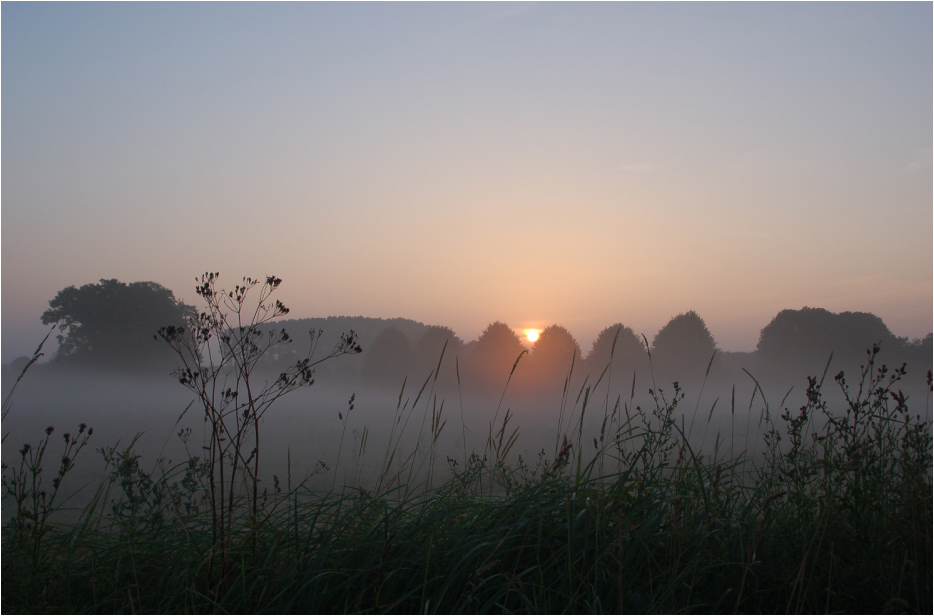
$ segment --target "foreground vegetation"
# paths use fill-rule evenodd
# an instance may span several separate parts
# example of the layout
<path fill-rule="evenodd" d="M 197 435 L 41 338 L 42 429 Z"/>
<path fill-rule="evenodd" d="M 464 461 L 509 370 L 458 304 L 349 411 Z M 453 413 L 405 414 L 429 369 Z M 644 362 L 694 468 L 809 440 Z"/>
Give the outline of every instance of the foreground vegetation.
<path fill-rule="evenodd" d="M 657 392 L 655 409 L 605 408 L 605 434 L 588 443 L 580 432 L 570 434 L 554 459 L 506 462 L 511 434 L 505 422 L 491 431 L 487 451 L 460 462 L 447 461 L 453 477 L 436 489 L 390 481 L 378 490 L 346 489 L 320 494 L 284 479 L 254 502 L 252 490 L 242 489 L 228 511 L 231 520 L 221 546 L 208 504 L 206 468 L 199 458 L 151 476 L 131 449 L 103 449 L 111 471 L 90 505 L 68 524 L 55 524 L 59 486 L 90 436 L 84 427 L 65 437 L 60 461 L 51 456 L 59 437 L 51 430 L 38 445 L 20 450 L 21 464 L 5 471 L 6 507 L 15 508 L 15 518 L 3 528 L 3 612 L 471 612 L 754 612 L 930 612 L 932 596 L 931 433 L 894 389 L 902 373 L 875 366 L 871 356 L 859 383 L 851 386 L 841 374 L 835 380 L 848 394 L 847 407 L 835 412 L 824 403 L 819 380 L 810 382 L 807 405 L 768 423 L 768 454 L 760 461 L 694 452 L 677 422 L 678 389 L 669 401 Z"/>
<path fill-rule="evenodd" d="M 190 326 L 165 328 L 158 334 L 181 359 L 176 375 L 202 408 L 208 437 L 179 466 L 145 463 L 133 446 L 102 448 L 106 474 L 84 507 L 75 510 L 63 489 L 78 457 L 85 456 L 94 431 L 83 424 L 62 436 L 50 426 L 36 446 L 25 444 L 3 476 L 2 608 L 4 612 L 75 612 L 522 613 L 662 613 L 685 612 L 798 613 L 865 612 L 932 613 L 932 456 L 930 428 L 897 387 L 906 370 L 877 365 L 875 347 L 851 384 L 843 373 L 809 379 L 805 405 L 773 413 L 764 401 L 761 417 L 765 455 L 736 454 L 731 445 L 701 452 L 691 447 L 691 427 L 678 408 L 683 396 L 676 382 L 668 394 L 653 388 L 649 407 L 595 395 L 613 365 L 575 398 L 565 384 L 554 451 L 529 462 L 512 451 L 521 434 L 498 408 L 482 450 L 441 461 L 437 443 L 447 423 L 432 394 L 438 369 L 427 377 L 411 407 L 400 395 L 386 453 L 375 482 L 314 491 L 308 474 L 260 481 L 260 419 L 281 396 L 312 383 L 313 350 L 271 384 L 251 382 L 254 368 L 266 352 L 290 341 L 286 333 L 266 335 L 257 328 L 288 310 L 271 296 L 281 280 L 246 280 L 229 293 L 215 288 L 217 274 L 205 274 L 197 290 L 208 306 Z M 401 451 L 402 434 L 413 419 L 420 437 L 413 451 Z M 352 331 L 323 361 L 359 349 Z M 828 405 L 824 387 L 839 388 L 844 402 L 839 408 Z M 585 430 L 585 416 L 601 427 L 593 435 Z M 258 307 L 247 305 L 257 287 Z"/>

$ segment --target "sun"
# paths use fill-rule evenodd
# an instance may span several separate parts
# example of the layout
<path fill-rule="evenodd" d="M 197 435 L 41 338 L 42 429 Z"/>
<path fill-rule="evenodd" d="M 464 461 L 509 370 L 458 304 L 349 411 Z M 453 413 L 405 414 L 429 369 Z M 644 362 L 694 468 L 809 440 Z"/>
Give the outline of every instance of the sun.
<path fill-rule="evenodd" d="M 524 329 L 527 340 L 531 343 L 535 343 L 538 339 L 540 335 L 542 330 L 538 329 Z"/>

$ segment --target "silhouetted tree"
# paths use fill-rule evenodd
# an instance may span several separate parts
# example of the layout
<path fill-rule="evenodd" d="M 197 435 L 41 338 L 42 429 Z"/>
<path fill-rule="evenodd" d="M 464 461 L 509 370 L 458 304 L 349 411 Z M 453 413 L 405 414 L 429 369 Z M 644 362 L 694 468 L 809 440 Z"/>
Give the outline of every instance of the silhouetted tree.
<path fill-rule="evenodd" d="M 585 359 L 587 370 L 593 378 L 598 378 L 611 360 L 611 350 L 613 354 L 613 374 L 618 376 L 625 373 L 630 380 L 634 371 L 641 373 L 647 369 L 647 357 L 646 348 L 641 338 L 637 336 L 632 329 L 619 323 L 603 329 L 594 342 L 590 351 Z M 613 349 L 614 338 L 617 343 Z"/>
<path fill-rule="evenodd" d="M 476 342 L 470 355 L 471 376 L 476 379 L 479 385 L 499 387 L 505 384 L 515 362 L 521 353 L 526 350 L 517 334 L 504 323 L 497 321 L 489 325 L 482 333 Z"/>
<path fill-rule="evenodd" d="M 656 334 L 652 344 L 652 357 L 657 377 L 663 378 L 663 382 L 655 383 L 664 388 L 664 380 L 685 380 L 703 377 L 710 361 L 717 349 L 715 341 L 702 318 L 693 310 L 674 317 Z"/>
<path fill-rule="evenodd" d="M 409 371 L 409 377 L 418 380 L 424 380 L 434 369 L 439 369 L 438 380 L 439 386 L 443 388 L 456 388 L 455 357 L 460 357 L 460 362 L 464 362 L 464 344 L 451 328 L 440 326 L 429 326 L 416 343 L 412 353 Z M 442 350 L 445 350 L 442 358 Z"/>
<path fill-rule="evenodd" d="M 115 279 L 101 279 L 98 284 L 88 284 L 78 288 L 70 286 L 62 290 L 49 303 L 50 307 L 41 317 L 44 324 L 58 324 L 62 333 L 58 335 L 59 347 L 56 362 L 63 365 L 113 369 L 138 369 L 172 364 L 172 351 L 154 341 L 154 336 L 161 327 L 168 325 L 183 326 L 187 320 L 196 316 L 194 308 L 176 300 L 172 291 L 154 282 L 122 283 Z"/>
<path fill-rule="evenodd" d="M 906 354 L 912 359 L 917 361 L 920 360 L 925 361 L 928 366 L 930 365 L 934 351 L 934 334 L 930 333 L 923 338 L 911 340 L 904 343 Z"/>
<path fill-rule="evenodd" d="M 761 330 L 756 356 L 766 371 L 780 369 L 813 374 L 823 369 L 830 355 L 834 354 L 834 363 L 851 369 L 864 359 L 866 350 L 879 343 L 883 352 L 890 357 L 903 346 L 903 342 L 897 339 L 879 317 L 870 313 L 854 312 L 833 313 L 825 309 L 805 307 L 800 310 L 787 309 L 779 312 L 767 326 Z"/>
<path fill-rule="evenodd" d="M 357 316 L 331 316 L 314 318 L 284 319 L 279 321 L 280 327 L 295 333 L 312 331 L 321 332 L 316 345 L 315 356 L 322 356 L 341 343 L 341 332 L 353 330 L 364 350 L 364 357 L 373 341 L 388 327 L 395 327 L 411 340 L 416 340 L 426 331 L 426 326 L 419 322 L 401 318 L 388 319 Z M 353 360 L 342 359 L 321 364 L 316 369 L 316 374 L 326 382 L 333 383 L 348 379 L 355 379 L 360 376 L 365 365 L 364 358 L 360 357 Z M 277 350 L 276 354 L 265 359 L 260 367 L 268 372 L 275 373 L 302 358 L 307 349 L 301 346 L 294 346 Z"/>
<path fill-rule="evenodd" d="M 526 375 L 528 382 L 535 388 L 561 391 L 568 376 L 571 372 L 572 362 L 574 366 L 574 375 L 583 374 L 583 362 L 581 350 L 573 335 L 565 328 L 556 324 L 543 329 L 533 347 L 529 363 L 530 374 Z"/>
<path fill-rule="evenodd" d="M 372 385 L 396 387 L 401 385 L 408 372 L 409 363 L 412 353 L 412 345 L 407 336 L 394 326 L 390 326 L 375 338 L 365 353 L 365 364 L 363 373 L 364 385 Z"/>

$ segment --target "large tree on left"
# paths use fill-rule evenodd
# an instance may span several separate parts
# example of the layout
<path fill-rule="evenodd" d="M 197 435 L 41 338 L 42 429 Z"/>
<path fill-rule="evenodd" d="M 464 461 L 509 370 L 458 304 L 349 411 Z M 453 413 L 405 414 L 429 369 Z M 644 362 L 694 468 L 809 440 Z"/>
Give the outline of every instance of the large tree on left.
<path fill-rule="evenodd" d="M 42 322 L 48 325 L 57 323 L 60 329 L 57 362 L 75 366 L 116 369 L 139 369 L 171 364 L 173 356 L 169 349 L 154 340 L 154 334 L 162 327 L 173 325 L 184 325 L 187 318 L 196 316 L 195 309 L 176 299 L 172 291 L 154 282 L 123 283 L 115 279 L 102 279 L 96 284 L 88 284 L 78 288 L 70 286 L 62 290 L 49 302 L 50 308 L 43 313 Z"/>

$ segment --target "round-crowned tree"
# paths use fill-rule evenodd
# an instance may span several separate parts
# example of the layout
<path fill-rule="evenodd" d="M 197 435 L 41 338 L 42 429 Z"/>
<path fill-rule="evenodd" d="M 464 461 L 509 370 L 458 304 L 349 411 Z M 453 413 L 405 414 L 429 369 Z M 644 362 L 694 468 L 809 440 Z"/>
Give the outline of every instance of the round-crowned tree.
<path fill-rule="evenodd" d="M 597 378 L 610 363 L 612 353 L 613 371 L 615 375 L 626 373 L 631 377 L 633 371 L 642 372 L 647 365 L 647 359 L 646 348 L 641 338 L 637 337 L 632 329 L 621 324 L 617 323 L 602 330 L 594 342 L 590 351 L 585 359 L 587 370 L 593 378 Z"/>
<path fill-rule="evenodd" d="M 498 321 L 491 324 L 486 328 L 473 346 L 469 359 L 471 376 L 479 386 L 488 387 L 500 387 L 505 384 L 515 363 L 521 354 L 526 350 L 517 334 L 510 327 L 504 323 Z"/>
<path fill-rule="evenodd" d="M 400 386 L 407 375 L 409 363 L 412 353 L 412 344 L 408 337 L 397 328 L 393 326 L 389 326 L 380 333 L 365 352 L 365 362 L 363 370 L 363 385 L 372 385 L 382 387 L 393 387 Z"/>
<path fill-rule="evenodd" d="M 58 336 L 59 348 L 55 361 L 61 365 L 97 369 L 120 370 L 138 370 L 174 366 L 175 359 L 170 349 L 154 340 L 155 333 L 163 326 L 182 326 L 196 314 L 194 308 L 176 299 L 172 291 L 154 282 L 122 283 L 115 279 L 102 279 L 96 284 L 87 284 L 79 288 L 70 286 L 60 291 L 49 303 L 49 309 L 40 317 L 45 325 L 58 324 L 61 333 Z"/>
<path fill-rule="evenodd" d="M 429 326 L 414 346 L 409 373 L 411 377 L 417 380 L 424 380 L 433 370 L 438 370 L 437 380 L 442 388 L 452 388 L 456 385 L 455 358 L 460 358 L 460 362 L 464 362 L 464 343 L 450 328 L 441 326 Z"/>
<path fill-rule="evenodd" d="M 715 341 L 702 318 L 693 310 L 674 317 L 656 334 L 652 344 L 652 356 L 657 374 L 665 379 L 686 380 L 703 377 L 709 363 L 717 350 Z"/>
<path fill-rule="evenodd" d="M 544 329 L 535 343 L 532 350 L 529 364 L 531 372 L 528 379 L 532 385 L 539 388 L 556 389 L 560 390 L 571 371 L 573 362 L 574 374 L 583 374 L 582 356 L 580 348 L 573 336 L 567 329 L 559 325 L 555 324 Z"/>

